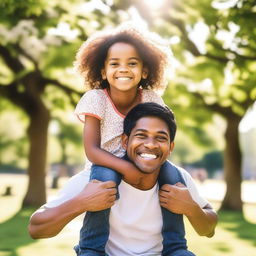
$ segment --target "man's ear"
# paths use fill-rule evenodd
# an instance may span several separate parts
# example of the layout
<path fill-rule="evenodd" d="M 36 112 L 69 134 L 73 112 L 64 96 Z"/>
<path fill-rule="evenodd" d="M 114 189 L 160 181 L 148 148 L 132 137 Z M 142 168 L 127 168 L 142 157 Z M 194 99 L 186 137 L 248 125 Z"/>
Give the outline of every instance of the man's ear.
<path fill-rule="evenodd" d="M 173 151 L 175 144 L 176 143 L 172 142 L 170 144 L 170 153 Z"/>
<path fill-rule="evenodd" d="M 126 150 L 127 150 L 128 144 L 128 136 L 127 135 L 123 133 L 121 139 L 122 147 Z"/>
<path fill-rule="evenodd" d="M 148 75 L 148 68 L 147 67 L 143 67 L 142 73 L 142 77 L 143 79 L 147 79 Z"/>
<path fill-rule="evenodd" d="M 106 73 L 104 68 L 102 69 L 101 70 L 101 75 L 103 80 L 106 80 L 107 76 L 106 78 Z"/>

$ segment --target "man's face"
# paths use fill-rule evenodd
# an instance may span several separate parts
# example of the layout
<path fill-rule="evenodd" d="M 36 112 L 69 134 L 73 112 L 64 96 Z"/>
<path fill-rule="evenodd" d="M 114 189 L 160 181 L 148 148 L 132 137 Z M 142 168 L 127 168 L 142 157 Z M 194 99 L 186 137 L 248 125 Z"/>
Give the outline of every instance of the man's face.
<path fill-rule="evenodd" d="M 133 128 L 129 137 L 123 134 L 123 141 L 122 139 L 123 146 L 126 150 L 129 158 L 143 173 L 147 173 L 149 174 L 157 172 L 158 173 L 162 164 L 163 164 L 173 149 L 175 143 L 170 141 L 170 136 L 168 127 L 166 123 L 162 120 L 156 117 L 152 117 L 144 117 L 138 120 L 135 127 Z"/>

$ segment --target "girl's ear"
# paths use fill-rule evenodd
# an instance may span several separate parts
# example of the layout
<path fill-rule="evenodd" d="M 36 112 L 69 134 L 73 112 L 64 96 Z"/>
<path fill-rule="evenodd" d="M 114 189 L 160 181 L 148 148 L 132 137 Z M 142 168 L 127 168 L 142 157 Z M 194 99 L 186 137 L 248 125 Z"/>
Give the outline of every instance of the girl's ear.
<path fill-rule="evenodd" d="M 106 80 L 107 76 L 106 78 L 106 74 L 105 69 L 102 69 L 101 71 L 101 75 L 103 80 Z"/>
<path fill-rule="evenodd" d="M 122 146 L 125 150 L 127 150 L 128 140 L 128 136 L 126 134 L 122 134 L 121 140 Z"/>
<path fill-rule="evenodd" d="M 143 67 L 142 73 L 142 77 L 143 79 L 147 79 L 148 75 L 148 68 L 147 67 Z"/>

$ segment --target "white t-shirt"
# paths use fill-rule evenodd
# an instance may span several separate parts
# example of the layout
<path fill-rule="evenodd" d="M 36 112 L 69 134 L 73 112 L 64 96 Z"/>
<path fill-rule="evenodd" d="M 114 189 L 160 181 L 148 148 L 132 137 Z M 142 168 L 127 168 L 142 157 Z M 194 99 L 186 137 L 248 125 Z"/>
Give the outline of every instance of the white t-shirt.
<path fill-rule="evenodd" d="M 144 191 L 137 189 L 122 181 L 119 186 L 120 199 L 116 201 L 110 212 L 110 233 L 108 242 L 106 246 L 106 252 L 111 256 L 156 256 L 161 255 L 162 247 L 162 237 L 161 233 L 162 225 L 162 219 L 161 210 L 158 197 L 158 187 L 157 183 L 151 190 Z M 88 182 L 88 171 L 82 171 L 71 178 L 61 192 L 59 197 L 45 205 L 47 207 L 54 207 L 70 199 L 80 192 Z M 191 176 L 184 170 L 180 168 L 181 173 L 192 197 L 195 202 L 202 208 L 208 203 L 205 199 L 201 197 Z"/>

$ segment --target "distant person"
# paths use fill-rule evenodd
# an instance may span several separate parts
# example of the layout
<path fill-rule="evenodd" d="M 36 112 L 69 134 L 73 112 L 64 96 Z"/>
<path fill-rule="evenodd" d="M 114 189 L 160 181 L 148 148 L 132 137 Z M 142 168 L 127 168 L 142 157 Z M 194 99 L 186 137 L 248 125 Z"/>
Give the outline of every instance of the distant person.
<path fill-rule="evenodd" d="M 190 256 L 195 255 L 187 249 L 184 226 L 182 215 L 186 215 L 192 225 L 199 235 L 212 237 L 217 221 L 217 216 L 208 202 L 200 196 L 190 175 L 184 170 L 168 162 L 172 175 L 172 179 L 176 181 L 174 185 L 166 184 L 158 178 L 162 171 L 162 166 L 166 164 L 166 160 L 174 147 L 174 139 L 176 131 L 176 123 L 172 112 L 167 108 L 155 103 L 144 103 L 136 106 L 126 116 L 124 122 L 124 133 L 122 137 L 122 144 L 126 152 L 125 159 L 135 165 L 142 172 L 142 177 L 137 184 L 130 185 L 123 179 L 119 186 L 120 199 L 115 201 L 116 194 L 115 183 L 111 181 L 101 182 L 91 181 L 83 189 L 85 177 L 82 172 L 76 175 L 63 190 L 60 197 L 54 201 L 47 204 L 32 215 L 29 227 L 30 234 L 34 238 L 42 238 L 54 236 L 59 233 L 68 222 L 85 211 L 96 211 L 95 214 L 101 216 L 101 210 L 112 206 L 110 213 L 110 232 L 106 246 L 106 252 L 100 252 L 86 247 L 82 255 L 94 256 L 98 255 L 121 256 L 133 256 L 137 255 L 144 256 L 150 255 L 179 256 Z M 102 220 L 98 219 L 99 223 L 96 223 L 93 231 L 95 243 L 103 237 L 98 230 Z M 169 214 L 169 219 L 163 222 L 160 204 Z M 80 188 L 80 193 L 74 191 L 74 183 Z M 82 231 L 87 228 L 86 217 Z M 84 249 L 80 243 L 79 251 Z M 165 234 L 168 239 L 162 239 Z M 161 189 L 158 196 L 159 185 Z M 68 199 L 72 193 L 72 198 Z"/>

